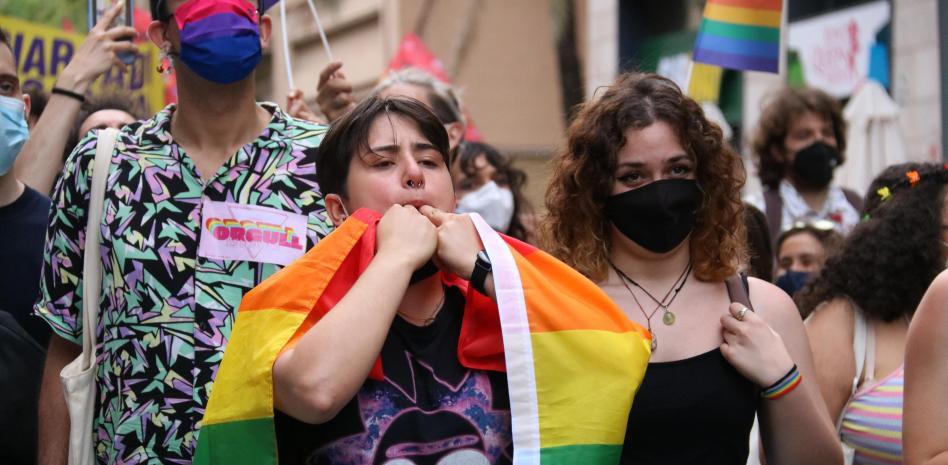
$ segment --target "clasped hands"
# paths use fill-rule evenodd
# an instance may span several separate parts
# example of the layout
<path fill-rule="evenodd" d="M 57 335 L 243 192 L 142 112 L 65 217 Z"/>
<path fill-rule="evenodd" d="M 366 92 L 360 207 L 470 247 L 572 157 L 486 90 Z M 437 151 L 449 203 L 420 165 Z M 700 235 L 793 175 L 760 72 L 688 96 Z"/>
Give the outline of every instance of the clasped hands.
<path fill-rule="evenodd" d="M 433 260 L 440 269 L 450 272 L 466 280 L 470 279 L 476 260 L 477 254 L 484 248 L 470 215 L 445 212 L 427 205 L 417 208 L 410 205 L 394 205 L 387 210 L 378 224 L 377 233 L 377 258 L 381 257 L 394 260 L 403 260 L 406 267 L 412 270 L 420 269 L 428 260 Z"/>

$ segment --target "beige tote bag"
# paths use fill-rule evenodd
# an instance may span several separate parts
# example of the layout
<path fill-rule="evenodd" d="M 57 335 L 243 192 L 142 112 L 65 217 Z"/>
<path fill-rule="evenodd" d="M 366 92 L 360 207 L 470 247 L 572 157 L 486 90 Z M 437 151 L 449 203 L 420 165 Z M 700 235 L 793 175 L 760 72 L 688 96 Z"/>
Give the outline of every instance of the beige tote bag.
<path fill-rule="evenodd" d="M 83 273 L 83 311 L 82 354 L 63 368 L 60 374 L 70 418 L 70 431 L 68 465 L 95 465 L 93 425 L 96 389 L 96 330 L 100 291 L 102 283 L 102 271 L 100 255 L 100 227 L 102 219 L 105 187 L 115 142 L 119 131 L 108 127 L 99 131 L 97 147 L 94 161 L 86 228 Z"/>

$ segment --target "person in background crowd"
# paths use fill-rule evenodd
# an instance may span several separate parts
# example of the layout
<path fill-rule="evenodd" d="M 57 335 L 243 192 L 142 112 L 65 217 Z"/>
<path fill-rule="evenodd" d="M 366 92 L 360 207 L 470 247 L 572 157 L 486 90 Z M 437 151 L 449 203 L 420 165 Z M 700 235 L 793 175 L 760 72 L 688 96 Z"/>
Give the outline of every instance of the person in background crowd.
<path fill-rule="evenodd" d="M 843 241 L 843 237 L 831 226 L 821 229 L 815 225 L 800 222 L 781 234 L 777 241 L 776 268 L 776 279 L 775 284 L 786 292 L 792 297 L 817 273 L 821 270 L 827 258 L 835 252 Z"/>
<path fill-rule="evenodd" d="M 34 128 L 49 101 L 49 95 L 40 88 L 32 88 L 30 89 L 24 89 L 29 96 L 31 104 L 30 107 L 30 113 L 28 119 L 28 124 L 31 129 Z"/>
<path fill-rule="evenodd" d="M 594 280 L 636 322 L 648 327 L 652 334 L 651 362 L 630 413 L 622 464 L 744 463 L 748 456 L 748 439 L 755 413 L 759 411 L 764 450 L 769 464 L 841 464 L 842 456 L 814 378 L 813 364 L 800 315 L 788 297 L 775 286 L 756 279 L 742 280 L 736 273 L 745 260 L 743 203 L 738 195 L 744 180 L 739 156 L 723 143 L 720 127 L 707 121 L 697 103 L 682 94 L 672 81 L 653 74 L 624 74 L 597 99 L 582 106 L 569 128 L 566 148 L 554 158 L 554 171 L 547 193 L 548 216 L 543 227 L 543 244 L 556 256 Z"/>
<path fill-rule="evenodd" d="M 452 161 L 456 158 L 457 148 L 464 139 L 466 128 L 466 122 L 459 97 L 454 89 L 423 70 L 412 68 L 405 68 L 389 73 L 369 94 L 373 96 L 391 97 L 398 96 L 413 98 L 422 102 L 442 121 L 448 134 Z M 321 71 L 317 86 L 317 103 L 328 121 L 334 121 L 356 106 L 356 102 L 352 93 L 352 86 L 346 79 L 341 62 L 336 61 L 329 64 Z M 297 103 L 302 101 L 302 96 L 295 92 L 291 96 L 303 115 L 313 115 L 311 111 L 303 104 Z"/>
<path fill-rule="evenodd" d="M 385 97 L 399 96 L 413 98 L 422 102 L 442 121 L 448 134 L 453 161 L 458 146 L 463 140 L 466 129 L 466 121 L 463 114 L 460 98 L 452 87 L 442 82 L 429 73 L 416 68 L 406 68 L 388 73 L 369 95 Z M 334 121 L 353 108 L 355 104 L 351 85 L 346 81 L 341 62 L 333 62 L 321 71 L 317 88 L 317 102 L 322 112 L 330 121 Z"/>
<path fill-rule="evenodd" d="M 948 308 L 945 304 L 948 300 L 948 271 L 943 271 L 932 283 L 919 305 L 909 329 L 905 365 L 904 439 L 904 464 L 909 465 L 943 465 L 948 462 L 948 392 L 945 388 L 948 384 L 948 340 L 945 336 L 948 331 Z M 942 224 L 944 253 L 943 257 L 948 261 L 948 223 Z M 948 218 L 948 209 L 944 215 Z"/>
<path fill-rule="evenodd" d="M 493 229 L 524 241 L 531 235 L 521 220 L 521 215 L 531 210 L 522 193 L 527 177 L 526 173 L 514 167 L 510 159 L 488 144 L 477 142 L 463 142 L 459 148 L 458 155 L 451 168 L 458 199 L 457 213 L 478 212 Z"/>
<path fill-rule="evenodd" d="M 903 363 L 909 322 L 925 291 L 937 274 L 945 268 L 944 224 L 948 224 L 946 204 L 948 171 L 941 165 L 928 164 L 916 170 L 904 171 L 900 181 L 888 185 L 880 195 L 886 198 L 875 208 L 868 220 L 859 224 L 845 241 L 838 252 L 829 258 L 821 272 L 797 294 L 796 299 L 805 318 L 811 345 L 817 365 L 817 379 L 844 446 L 855 449 L 855 464 L 902 463 L 902 415 Z"/>
<path fill-rule="evenodd" d="M 17 161 L 16 168 L 17 176 L 27 185 L 37 191 L 48 195 L 63 167 L 62 154 L 71 150 L 76 142 L 72 137 L 73 130 L 89 90 L 96 80 L 114 66 L 127 71 L 127 65 L 116 57 L 119 52 L 137 53 L 139 47 L 130 40 L 137 35 L 133 28 L 123 26 L 109 27 L 110 23 L 100 23 L 90 33 L 58 76 L 45 107 L 32 130 L 32 136 Z"/>
<path fill-rule="evenodd" d="M 862 204 L 861 195 L 832 184 L 834 169 L 845 161 L 846 140 L 845 135 L 846 127 L 838 102 L 822 91 L 811 88 L 788 88 L 775 94 L 765 107 L 752 142 L 752 150 L 757 160 L 758 174 L 764 189 L 763 195 L 749 198 L 750 203 L 766 213 L 772 238 L 776 239 L 797 221 L 830 220 L 841 234 L 847 234 L 858 222 Z"/>
<path fill-rule="evenodd" d="M 4 392 L 0 400 L 0 463 L 23 464 L 35 464 L 36 446 L 36 407 L 43 352 L 41 344 L 45 344 L 50 335 L 40 319 L 31 317 L 30 310 L 38 288 L 43 256 L 43 237 L 50 204 L 47 198 L 19 181 L 13 166 L 30 134 L 27 120 L 30 114 L 30 97 L 22 92 L 13 51 L 7 36 L 0 29 L 0 145 L 0 264 L 4 264 L 0 272 L 0 392 Z"/>
<path fill-rule="evenodd" d="M 754 277 L 766 282 L 773 282 L 774 262 L 773 244 L 771 239 L 765 214 L 751 205 L 745 203 L 745 225 L 747 232 L 747 249 L 748 256 L 747 271 L 749 276 Z"/>
<path fill-rule="evenodd" d="M 32 100 L 29 95 L 22 93 L 15 60 L 10 42 L 5 34 L 0 33 L 0 119 L 3 126 L 3 138 L 0 142 L 0 232 L 0 263 L 6 264 L 0 284 L 0 310 L 9 312 L 37 343 L 45 346 L 51 332 L 41 320 L 31 315 L 32 305 L 37 294 L 42 264 L 44 234 L 51 202 L 42 194 L 31 188 L 18 178 L 14 166 L 31 136 L 28 123 Z"/>
<path fill-rule="evenodd" d="M 110 128 L 119 129 L 142 118 L 134 109 L 131 101 L 125 96 L 115 94 L 97 97 L 84 104 L 77 118 L 76 123 L 64 148 L 63 157 L 63 164 L 82 136 L 86 135 L 89 131 Z"/>
<path fill-rule="evenodd" d="M 83 331 L 96 331 L 97 351 L 94 447 L 98 464 L 191 463 L 209 392 L 243 293 L 300 256 L 331 230 L 316 179 L 316 149 L 327 128 L 287 116 L 277 105 L 255 102 L 255 69 L 270 38 L 271 21 L 257 0 L 154 0 L 149 4 L 153 20 L 147 29 L 151 40 L 170 59 L 176 71 L 179 101 L 146 120 L 122 127 L 117 139 L 105 191 L 103 222 L 100 226 L 103 275 L 97 328 L 82 328 L 82 303 L 84 236 L 90 193 L 91 166 L 98 146 L 98 133 L 88 133 L 69 156 L 53 197 L 55 208 L 49 223 L 40 298 L 34 309 L 57 333 L 50 339 L 40 402 L 40 463 L 65 464 L 70 427 L 59 372 L 82 351 L 78 344 Z M 117 48 L 97 43 L 105 63 L 113 62 Z M 58 86 L 76 85 L 64 90 L 81 95 L 86 88 L 61 79 Z M 107 24 L 121 11 L 119 2 L 100 24 Z M 91 38 L 113 35 L 99 28 L 90 34 Z M 46 151 L 43 156 L 59 158 L 60 148 Z M 71 126 L 76 109 L 63 127 Z"/>

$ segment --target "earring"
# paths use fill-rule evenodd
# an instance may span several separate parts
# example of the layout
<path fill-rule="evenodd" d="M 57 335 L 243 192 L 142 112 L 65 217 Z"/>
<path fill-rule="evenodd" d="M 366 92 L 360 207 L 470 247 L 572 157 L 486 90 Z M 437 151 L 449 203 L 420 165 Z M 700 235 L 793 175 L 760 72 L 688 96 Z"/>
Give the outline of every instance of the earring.
<path fill-rule="evenodd" d="M 159 57 L 159 64 L 156 69 L 159 74 L 167 75 L 170 74 L 173 67 L 173 62 L 171 58 L 170 45 L 168 45 L 161 49 Z"/>

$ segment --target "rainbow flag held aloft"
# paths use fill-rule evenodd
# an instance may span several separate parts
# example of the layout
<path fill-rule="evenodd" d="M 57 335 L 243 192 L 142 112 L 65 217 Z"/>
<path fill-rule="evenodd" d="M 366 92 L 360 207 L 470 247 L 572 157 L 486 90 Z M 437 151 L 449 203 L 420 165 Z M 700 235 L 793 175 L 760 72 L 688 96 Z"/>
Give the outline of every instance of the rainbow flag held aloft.
<path fill-rule="evenodd" d="M 650 354 L 650 333 L 629 319 L 594 283 L 544 252 L 509 237 L 498 235 L 477 214 L 471 216 L 492 263 L 497 303 L 468 288 L 468 283 L 452 276 L 445 282 L 460 287 L 467 297 L 457 352 L 461 363 L 468 368 L 507 372 L 509 390 L 515 465 L 618 464 L 633 398 L 643 378 Z M 194 465 L 265 465 L 278 463 L 274 422 L 272 367 L 279 354 L 292 346 L 346 294 L 375 254 L 375 227 L 381 215 L 361 209 L 301 258 L 256 287 L 244 297 L 212 390 L 199 435 Z M 378 360 L 369 377 L 381 381 L 384 368 Z"/>
<path fill-rule="evenodd" d="M 693 61 L 733 69 L 779 73 L 781 45 L 781 22 L 783 10 L 783 0 L 707 0 L 702 22 L 700 26 L 693 54 Z"/>

